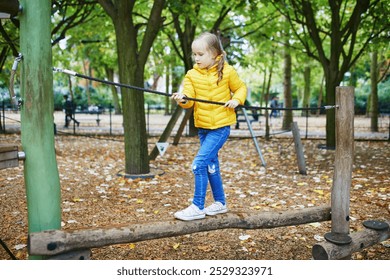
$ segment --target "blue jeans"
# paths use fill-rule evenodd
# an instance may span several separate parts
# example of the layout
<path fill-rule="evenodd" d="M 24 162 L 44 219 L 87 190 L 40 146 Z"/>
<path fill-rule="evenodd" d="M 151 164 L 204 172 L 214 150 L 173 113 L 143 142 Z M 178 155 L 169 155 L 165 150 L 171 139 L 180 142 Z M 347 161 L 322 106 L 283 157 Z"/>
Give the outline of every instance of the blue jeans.
<path fill-rule="evenodd" d="M 206 193 L 208 182 L 210 182 L 210 184 L 214 200 L 220 202 L 224 205 L 226 204 L 220 171 L 218 156 L 218 152 L 222 147 L 228 138 L 230 133 L 230 126 L 226 126 L 221 128 L 210 130 L 212 129 L 204 129 L 200 128 L 198 131 L 200 142 L 200 148 L 192 164 L 192 168 L 195 178 L 195 186 L 193 202 L 200 210 L 204 209 Z"/>

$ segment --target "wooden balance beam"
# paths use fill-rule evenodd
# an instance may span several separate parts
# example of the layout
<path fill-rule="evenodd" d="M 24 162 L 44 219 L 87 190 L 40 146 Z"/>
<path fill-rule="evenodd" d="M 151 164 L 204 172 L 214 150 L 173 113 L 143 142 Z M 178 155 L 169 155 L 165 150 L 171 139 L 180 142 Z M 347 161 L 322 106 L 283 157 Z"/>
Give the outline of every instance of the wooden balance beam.
<path fill-rule="evenodd" d="M 164 221 L 147 222 L 138 224 L 133 224 L 123 225 L 116 227 L 108 227 L 72 230 L 52 230 L 30 233 L 28 240 L 28 249 L 30 255 L 50 256 L 78 250 L 107 246 L 107 245 L 131 243 L 147 240 L 178 236 L 183 235 L 200 232 L 231 228 L 252 229 L 261 229 L 290 226 L 310 223 L 315 222 L 328 221 L 331 219 L 330 206 L 318 206 L 300 210 L 273 212 L 251 213 L 238 213 L 230 212 L 224 215 L 210 216 L 204 219 L 191 221 L 183 221 L 171 219 Z"/>

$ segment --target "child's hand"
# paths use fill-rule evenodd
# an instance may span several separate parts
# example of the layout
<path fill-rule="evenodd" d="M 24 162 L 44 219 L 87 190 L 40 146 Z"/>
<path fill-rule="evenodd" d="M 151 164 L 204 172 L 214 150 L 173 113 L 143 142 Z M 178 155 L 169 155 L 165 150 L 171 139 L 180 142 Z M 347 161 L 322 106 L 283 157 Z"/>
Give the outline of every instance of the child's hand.
<path fill-rule="evenodd" d="M 228 101 L 224 104 L 224 107 L 230 108 L 234 108 L 233 109 L 237 107 L 239 104 L 239 102 L 237 100 L 233 99 Z"/>
<path fill-rule="evenodd" d="M 187 101 L 187 100 L 183 98 L 187 97 L 183 94 L 179 93 L 173 93 L 171 96 L 171 98 L 177 102 L 178 103 L 186 103 Z"/>

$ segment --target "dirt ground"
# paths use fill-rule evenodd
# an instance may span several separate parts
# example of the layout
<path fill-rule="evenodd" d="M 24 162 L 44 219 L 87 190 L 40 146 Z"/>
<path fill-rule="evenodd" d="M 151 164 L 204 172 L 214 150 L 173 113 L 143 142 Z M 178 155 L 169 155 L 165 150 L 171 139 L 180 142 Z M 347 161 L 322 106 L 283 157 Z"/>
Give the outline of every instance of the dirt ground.
<path fill-rule="evenodd" d="M 148 179 L 127 179 L 116 175 L 124 169 L 123 136 L 80 136 L 58 135 L 54 137 L 61 187 L 62 229 L 72 229 L 144 222 L 173 220 L 173 212 L 188 206 L 193 193 L 193 177 L 190 166 L 198 147 L 198 138 L 184 137 L 177 146 L 169 145 L 165 154 L 151 161 L 151 167 L 164 171 L 163 175 Z M 330 193 L 332 185 L 335 151 L 317 148 L 324 140 L 303 140 L 308 175 L 299 175 L 293 140 L 289 138 L 273 138 L 269 141 L 258 140 L 268 168 L 262 168 L 261 162 L 251 139 L 231 137 L 220 152 L 221 167 L 229 210 L 233 212 L 244 212 L 255 213 L 292 210 L 330 204 Z M 331 231 L 330 221 L 280 228 L 256 230 L 226 229 L 128 244 L 116 245 L 92 249 L 92 259 L 103 260 L 143 260 L 148 259 L 161 260 L 202 260 L 206 259 L 247 260 L 251 259 L 268 260 L 310 260 L 312 246 L 323 239 L 324 234 Z M 366 220 L 390 220 L 390 178 L 389 174 L 390 152 L 388 141 L 356 141 L 350 203 L 351 232 L 363 229 L 362 222 Z M 26 195 L 24 185 L 23 164 L 16 168 L 0 170 L 0 237 L 17 259 L 28 259 L 27 236 L 28 229 Z M 390 260 L 390 242 L 388 240 L 351 255 L 354 260 Z M 1 143 L 15 143 L 21 146 L 20 134 L 0 134 Z M 0 260 L 12 259 L 10 255 L 0 246 Z M 153 148 L 158 139 L 151 137 L 149 141 L 149 149 Z M 211 197 L 208 193 L 207 203 L 211 203 Z"/>

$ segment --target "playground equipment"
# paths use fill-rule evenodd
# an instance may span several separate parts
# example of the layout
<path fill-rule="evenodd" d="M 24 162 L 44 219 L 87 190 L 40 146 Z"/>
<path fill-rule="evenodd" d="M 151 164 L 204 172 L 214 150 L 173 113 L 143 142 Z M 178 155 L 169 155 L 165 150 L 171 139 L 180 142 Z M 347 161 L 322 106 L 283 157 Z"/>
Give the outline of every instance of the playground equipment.
<path fill-rule="evenodd" d="M 335 171 L 333 183 L 331 207 L 327 206 L 313 207 L 302 210 L 267 213 L 232 213 L 189 222 L 172 220 L 109 227 L 72 230 L 51 230 L 30 233 L 28 243 L 29 253 L 59 259 L 80 258 L 85 259 L 89 257 L 89 248 L 100 247 L 115 244 L 128 243 L 182 235 L 199 232 L 230 228 L 256 229 L 280 227 L 332 220 L 332 232 L 325 234 L 326 241 L 314 245 L 312 251 L 313 259 L 337 259 L 348 258 L 352 253 L 387 239 L 390 237 L 388 222 L 372 221 L 365 221 L 366 230 L 349 235 L 349 192 L 351 181 L 353 150 L 353 107 L 353 98 L 354 90 L 350 87 L 338 87 L 336 93 L 336 102 L 338 106 L 336 117 L 337 144 L 335 162 Z"/>
<path fill-rule="evenodd" d="M 312 254 L 314 259 L 319 260 L 332 260 L 349 258 L 353 252 L 357 252 L 386 240 L 390 238 L 390 226 L 389 228 L 390 221 L 381 222 L 377 221 L 370 221 L 372 220 L 363 222 L 363 224 L 366 228 L 360 231 L 352 233 L 349 236 L 351 242 L 347 244 L 339 244 L 332 242 L 324 241 L 320 243 L 315 244 L 312 249 Z"/>
<path fill-rule="evenodd" d="M 300 210 L 280 212 L 254 213 L 228 213 L 223 215 L 208 217 L 205 219 L 188 222 L 180 221 L 172 219 L 163 221 L 125 225 L 118 227 L 111 227 L 86 229 L 63 231 L 65 230 L 55 230 L 31 233 L 29 236 L 28 246 L 30 254 L 50 256 L 59 254 L 63 254 L 63 257 L 67 257 L 66 252 L 97 247 L 101 247 L 114 244 L 130 243 L 147 240 L 184 235 L 199 232 L 230 228 L 252 229 L 271 228 L 296 225 L 330 220 L 330 206 L 321 206 Z"/>
<path fill-rule="evenodd" d="M 350 218 L 349 214 L 350 198 L 350 190 L 352 174 L 354 147 L 354 87 L 336 87 L 336 103 L 338 107 L 336 111 L 336 142 L 335 163 L 333 183 L 331 197 L 331 211 L 332 215 L 331 224 L 331 232 L 324 234 L 325 241 L 313 246 L 312 253 L 314 259 L 338 259 L 349 258 L 352 252 L 356 252 L 374 244 L 390 238 L 389 224 L 386 222 L 373 221 L 362 223 L 368 228 L 364 231 L 349 235 L 349 224 Z"/>

